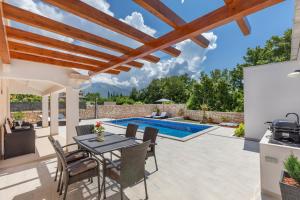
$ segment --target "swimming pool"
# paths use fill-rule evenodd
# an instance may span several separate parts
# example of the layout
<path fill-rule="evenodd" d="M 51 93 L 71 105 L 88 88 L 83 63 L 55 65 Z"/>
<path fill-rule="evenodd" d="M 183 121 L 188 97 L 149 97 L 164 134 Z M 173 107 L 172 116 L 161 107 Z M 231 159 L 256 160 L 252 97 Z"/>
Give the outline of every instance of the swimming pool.
<path fill-rule="evenodd" d="M 126 119 L 122 119 L 107 121 L 110 123 L 121 126 L 126 127 L 129 123 L 138 125 L 140 130 L 144 130 L 146 126 L 147 127 L 153 127 L 158 129 L 159 131 L 159 135 L 165 137 L 176 139 L 183 141 L 187 140 L 211 130 L 216 128 L 215 126 L 198 124 L 194 124 L 181 122 L 177 122 L 164 120 L 159 120 L 143 118 L 124 118 Z"/>

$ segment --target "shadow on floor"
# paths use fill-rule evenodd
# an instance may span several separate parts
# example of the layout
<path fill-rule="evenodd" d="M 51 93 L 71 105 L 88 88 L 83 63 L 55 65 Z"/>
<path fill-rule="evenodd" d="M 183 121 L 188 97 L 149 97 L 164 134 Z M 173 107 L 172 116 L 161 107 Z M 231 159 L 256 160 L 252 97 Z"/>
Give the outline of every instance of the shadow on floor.
<path fill-rule="evenodd" d="M 251 140 L 249 140 L 245 139 L 244 142 L 244 148 L 243 148 L 244 150 L 253 152 L 257 153 L 261 152 L 259 150 L 259 142 Z"/>

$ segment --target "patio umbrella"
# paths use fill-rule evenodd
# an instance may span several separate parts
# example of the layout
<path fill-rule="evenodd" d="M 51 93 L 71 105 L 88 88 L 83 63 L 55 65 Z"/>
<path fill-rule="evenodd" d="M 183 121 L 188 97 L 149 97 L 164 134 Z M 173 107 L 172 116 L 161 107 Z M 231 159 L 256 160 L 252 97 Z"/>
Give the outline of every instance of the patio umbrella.
<path fill-rule="evenodd" d="M 164 110 L 164 103 L 168 102 L 172 102 L 172 100 L 167 99 L 163 98 L 161 99 L 160 99 L 154 102 L 158 103 L 162 103 L 163 105 L 163 112 Z"/>

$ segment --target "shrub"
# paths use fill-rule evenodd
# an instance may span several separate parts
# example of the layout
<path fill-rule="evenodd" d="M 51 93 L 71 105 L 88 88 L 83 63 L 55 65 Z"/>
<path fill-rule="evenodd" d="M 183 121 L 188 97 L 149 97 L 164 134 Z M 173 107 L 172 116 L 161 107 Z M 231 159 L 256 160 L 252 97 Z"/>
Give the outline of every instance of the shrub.
<path fill-rule="evenodd" d="M 141 101 L 138 101 L 133 104 L 137 105 L 141 105 L 145 104 Z"/>
<path fill-rule="evenodd" d="M 157 112 L 157 114 L 160 114 L 160 109 L 156 106 L 153 110 L 153 112 Z"/>
<path fill-rule="evenodd" d="M 228 117 L 224 116 L 221 117 L 222 122 L 229 122 L 230 120 Z"/>
<path fill-rule="evenodd" d="M 240 137 L 244 137 L 245 132 L 245 128 L 243 123 L 240 123 L 238 128 L 235 129 L 234 136 Z"/>
<path fill-rule="evenodd" d="M 25 116 L 26 115 L 22 112 L 17 112 L 13 113 L 13 118 L 16 120 L 23 120 Z"/>
<path fill-rule="evenodd" d="M 210 117 L 207 119 L 207 123 L 213 124 L 214 122 L 213 118 Z"/>
<path fill-rule="evenodd" d="M 300 162 L 299 162 L 297 157 L 292 154 L 284 161 L 284 167 L 287 172 L 291 178 L 293 178 L 296 182 L 300 183 Z"/>
<path fill-rule="evenodd" d="M 179 109 L 177 114 L 179 115 L 177 116 L 184 116 L 184 112 L 185 114 L 184 109 L 181 108 Z"/>

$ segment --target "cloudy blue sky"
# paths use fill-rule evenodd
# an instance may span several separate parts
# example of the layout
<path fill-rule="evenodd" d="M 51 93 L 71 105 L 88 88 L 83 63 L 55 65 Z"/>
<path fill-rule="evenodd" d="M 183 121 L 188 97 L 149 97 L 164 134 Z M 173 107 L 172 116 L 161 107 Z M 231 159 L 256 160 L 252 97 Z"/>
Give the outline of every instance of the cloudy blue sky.
<path fill-rule="evenodd" d="M 246 37 L 241 32 L 235 22 L 234 22 L 202 34 L 210 40 L 209 48 L 204 49 L 196 45 L 190 40 L 183 41 L 175 46 L 183 52 L 179 57 L 173 58 L 161 52 L 156 53 L 157 56 L 161 57 L 161 61 L 156 64 L 145 62 L 143 69 L 133 69 L 129 72 L 124 72 L 117 76 L 103 74 L 93 78 L 93 82 L 103 82 L 122 87 L 136 87 L 140 88 L 144 87 L 153 79 L 173 75 L 187 73 L 194 78 L 198 77 L 201 71 L 209 71 L 216 68 L 220 69 L 233 67 L 238 63 L 242 63 L 242 58 L 248 47 L 254 47 L 258 45 L 263 45 L 265 41 L 273 35 L 281 35 L 288 28 L 292 27 L 294 11 L 294 0 L 287 0 L 282 3 L 254 14 L 248 17 L 252 29 L 251 35 Z M 81 0 L 111 15 L 155 37 L 158 37 L 173 29 L 145 10 L 137 5 L 132 0 Z M 8 0 L 8 2 L 19 7 L 76 27 L 135 48 L 141 45 L 140 43 L 74 16 L 61 10 L 44 3 L 39 0 Z M 162 1 L 186 21 L 189 22 L 196 18 L 224 5 L 223 0 L 164 0 Z M 118 55 L 121 55 L 80 41 L 75 41 L 68 38 L 13 22 L 13 26 L 69 42 Z"/>

